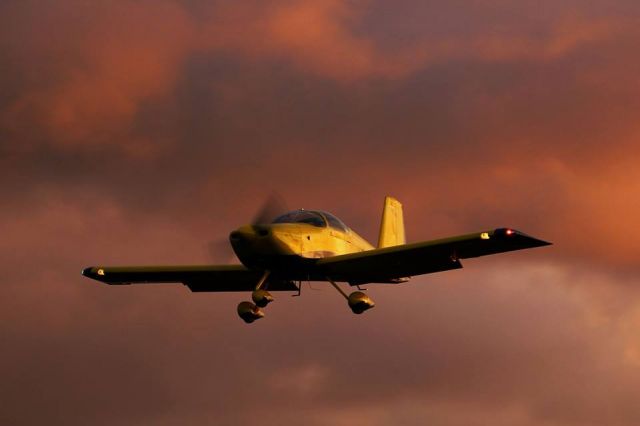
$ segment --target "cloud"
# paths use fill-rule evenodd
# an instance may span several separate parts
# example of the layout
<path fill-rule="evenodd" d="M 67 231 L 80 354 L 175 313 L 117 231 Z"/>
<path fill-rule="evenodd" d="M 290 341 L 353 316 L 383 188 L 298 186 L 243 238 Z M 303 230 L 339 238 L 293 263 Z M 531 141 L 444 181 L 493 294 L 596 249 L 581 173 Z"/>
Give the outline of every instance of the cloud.
<path fill-rule="evenodd" d="M 281 293 L 263 322 L 249 328 L 235 318 L 234 307 L 246 294 L 191 294 L 182 285 L 109 287 L 80 278 L 78 265 L 93 259 L 162 263 L 200 257 L 200 234 L 190 232 L 189 227 L 125 216 L 107 200 L 62 197 L 18 218 L 4 212 L 4 233 L 10 241 L 22 241 L 23 246 L 1 245 L 0 254 L 17 268 L 2 280 L 9 297 L 2 299 L 3 333 L 7 337 L 2 395 L 8 403 L 2 419 L 16 423 L 35 423 L 46 417 L 52 424 L 170 422 L 180 419 L 195 423 L 212 420 L 226 425 L 249 420 L 261 412 L 264 424 L 276 424 L 302 416 L 312 416 L 317 424 L 355 421 L 388 424 L 400 417 L 411 425 L 427 418 L 442 426 L 452 422 L 489 420 L 506 424 L 634 424 L 639 416 L 633 395 L 638 372 L 633 356 L 637 310 L 611 283 L 608 275 L 581 274 L 570 267 L 530 260 L 525 252 L 467 262 L 463 271 L 418 278 L 404 286 L 369 286 L 369 292 L 378 304 L 367 316 L 354 317 L 336 292 L 316 284 L 317 292 L 305 287 L 303 299 L 292 299 Z M 255 404 L 256 399 L 271 408 L 263 412 Z M 592 288 L 606 289 L 594 298 Z M 17 271 L 30 268 L 33 272 L 25 275 Z M 613 311 L 605 300 L 617 302 Z"/>
<path fill-rule="evenodd" d="M 26 67 L 17 71 L 27 75 L 22 80 L 22 90 L 4 112 L 2 121 L 12 132 L 16 144 L 26 142 L 20 138 L 30 126 L 37 126 L 42 136 L 64 149 L 101 145 L 120 145 L 132 153 L 142 153 L 148 141 L 137 139 L 131 134 L 134 120 L 144 102 L 165 95 L 172 90 L 180 67 L 191 43 L 193 29 L 184 11 L 175 2 L 135 2 L 114 4 L 94 1 L 91 5 L 82 2 L 68 1 L 56 6 L 24 4 L 14 6 L 13 14 L 24 26 L 18 31 L 34 26 L 45 29 L 64 28 L 52 37 L 48 31 L 39 31 L 23 34 L 8 34 L 13 40 L 22 36 L 23 43 L 11 47 L 36 57 L 20 63 L 11 63 L 12 67 Z M 8 52 L 17 56 L 20 52 Z"/>
<path fill-rule="evenodd" d="M 638 338 L 637 270 L 638 234 L 632 219 L 638 215 L 637 124 L 638 91 L 637 30 L 630 25 L 638 7 L 628 2 L 554 3 L 454 2 L 299 2 L 167 2 L 58 2 L 55 7 L 37 1 L 1 4 L 0 49 L 4 72 L 0 88 L 0 187 L 4 197 L 0 220 L 0 282 L 5 295 L 0 303 L 0 329 L 4 339 L 1 423 L 104 424 L 236 424 L 260 419 L 265 424 L 293 423 L 304 417 L 311 424 L 502 424 L 507 425 L 637 424 Z M 208 263 L 207 243 L 248 221 L 267 193 L 275 188 L 288 199 L 289 206 L 329 209 L 370 240 L 375 240 L 383 195 L 394 194 L 404 203 L 409 238 L 414 241 L 508 225 L 555 242 L 548 248 L 467 261 L 464 270 L 418 278 L 404 286 L 368 288 L 378 306 L 363 316 L 354 317 L 338 294 L 317 284 L 295 300 L 280 294 L 263 321 L 248 328 L 236 318 L 235 307 L 247 294 L 192 294 L 179 285 L 107 287 L 80 277 L 80 268 L 94 263 L 139 264 Z"/>
<path fill-rule="evenodd" d="M 404 78 L 430 66 L 453 60 L 478 59 L 490 61 L 552 60 L 564 56 L 581 46 L 629 33 L 628 22 L 606 17 L 595 19 L 567 13 L 543 26 L 542 37 L 510 28 L 505 32 L 488 31 L 482 25 L 465 35 L 445 34 L 437 37 L 428 33 L 396 46 L 384 46 L 358 27 L 367 15 L 367 3 L 330 0 L 230 5 L 215 3 L 208 7 L 188 8 L 189 4 L 172 1 L 111 3 L 95 2 L 91 5 L 69 0 L 56 7 L 26 3 L 7 6 L 7 12 L 21 25 L 8 25 L 3 36 L 15 43 L 5 43 L 4 50 L 11 61 L 10 68 L 21 89 L 3 109 L 2 122 L 15 144 L 28 144 L 43 137 L 65 149 L 113 145 L 134 156 L 145 158 L 163 149 L 166 140 L 150 139 L 136 131 L 135 125 L 145 104 L 159 101 L 173 94 L 190 57 L 197 54 L 215 55 L 225 52 L 259 61 L 285 61 L 303 72 L 346 83 L 371 78 Z M 64 29 L 51 36 L 48 31 L 24 32 L 32 26 Z M 35 124 L 38 137 L 29 138 Z"/>

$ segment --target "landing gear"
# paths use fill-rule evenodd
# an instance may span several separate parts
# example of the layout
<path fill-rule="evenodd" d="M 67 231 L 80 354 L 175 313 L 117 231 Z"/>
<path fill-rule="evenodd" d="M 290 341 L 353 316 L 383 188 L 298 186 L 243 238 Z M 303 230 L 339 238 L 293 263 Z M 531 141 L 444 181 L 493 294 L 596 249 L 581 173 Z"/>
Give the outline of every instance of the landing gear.
<path fill-rule="evenodd" d="M 239 316 L 247 323 L 251 323 L 261 318 L 265 315 L 263 310 L 259 307 L 252 303 L 247 301 L 244 301 L 238 304 L 237 311 Z"/>
<path fill-rule="evenodd" d="M 266 270 L 252 293 L 252 298 L 253 302 L 244 301 L 239 304 L 237 308 L 238 315 L 247 323 L 252 323 L 257 320 L 263 318 L 265 314 L 262 308 L 266 307 L 270 303 L 274 300 L 273 296 L 267 291 L 261 288 L 266 281 L 271 271 Z"/>
<path fill-rule="evenodd" d="M 371 298 L 364 293 L 360 291 L 352 292 L 351 294 L 347 295 L 334 281 L 327 277 L 327 279 L 336 290 L 345 297 L 351 310 L 356 314 L 361 314 L 365 311 L 375 307 L 375 304 Z"/>
<path fill-rule="evenodd" d="M 361 314 L 365 311 L 374 307 L 375 307 L 375 304 L 371 298 L 364 293 L 359 291 L 351 293 L 348 298 L 348 304 L 352 311 L 356 314 Z"/>
<path fill-rule="evenodd" d="M 274 300 L 273 296 L 267 291 L 262 289 L 257 289 L 252 292 L 252 299 L 255 304 L 259 307 L 263 308 L 265 307 Z"/>
<path fill-rule="evenodd" d="M 275 299 L 267 290 L 261 288 L 270 276 L 270 271 L 265 271 L 252 293 L 252 302 L 246 301 L 241 302 L 236 309 L 241 319 L 247 323 L 251 323 L 265 316 L 264 308 Z M 355 291 L 348 295 L 332 280 L 327 277 L 327 281 L 346 299 L 349 307 L 355 314 L 360 314 L 374 307 L 375 303 L 368 295 L 361 291 Z M 299 291 L 302 286 L 300 282 Z"/>

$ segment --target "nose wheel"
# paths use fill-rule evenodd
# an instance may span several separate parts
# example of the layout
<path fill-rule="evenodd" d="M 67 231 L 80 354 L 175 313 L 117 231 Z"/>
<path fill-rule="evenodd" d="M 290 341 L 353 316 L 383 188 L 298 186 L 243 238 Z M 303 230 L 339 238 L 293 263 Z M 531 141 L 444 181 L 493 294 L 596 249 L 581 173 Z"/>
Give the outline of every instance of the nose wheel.
<path fill-rule="evenodd" d="M 244 301 L 238 304 L 237 310 L 238 314 L 242 320 L 246 323 L 252 323 L 257 320 L 263 318 L 265 314 L 263 310 L 252 302 Z"/>
<path fill-rule="evenodd" d="M 270 273 L 270 271 L 266 270 L 252 293 L 252 302 L 246 301 L 239 303 L 237 310 L 239 316 L 246 323 L 252 323 L 257 320 L 263 318 L 265 314 L 263 309 L 274 300 L 273 296 L 267 291 L 262 288 Z"/>

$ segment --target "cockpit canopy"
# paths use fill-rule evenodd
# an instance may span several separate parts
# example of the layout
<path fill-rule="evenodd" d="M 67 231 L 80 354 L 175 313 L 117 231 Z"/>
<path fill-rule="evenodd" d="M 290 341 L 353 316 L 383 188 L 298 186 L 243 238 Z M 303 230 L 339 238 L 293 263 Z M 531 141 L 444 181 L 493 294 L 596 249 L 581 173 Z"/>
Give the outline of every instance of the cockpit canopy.
<path fill-rule="evenodd" d="M 347 226 L 339 219 L 330 213 L 323 211 L 304 210 L 300 210 L 292 211 L 284 214 L 276 218 L 272 223 L 304 223 L 319 227 L 330 227 L 345 232 L 348 230 Z"/>

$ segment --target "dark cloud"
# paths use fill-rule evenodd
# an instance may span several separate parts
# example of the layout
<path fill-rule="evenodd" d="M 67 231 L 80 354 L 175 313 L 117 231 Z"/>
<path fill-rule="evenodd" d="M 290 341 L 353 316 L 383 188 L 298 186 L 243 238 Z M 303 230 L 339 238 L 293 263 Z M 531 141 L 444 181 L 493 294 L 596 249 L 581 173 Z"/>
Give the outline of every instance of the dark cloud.
<path fill-rule="evenodd" d="M 454 2 L 450 3 L 302 1 L 233 3 L 190 1 L 84 2 L 69 0 L 52 4 L 31 1 L 3 3 L 0 7 L 0 162 L 3 208 L 0 214 L 0 334 L 3 348 L 0 422 L 10 424 L 237 424 L 241 422 L 331 424 L 539 425 L 636 425 L 639 364 L 636 252 L 640 235 L 632 220 L 640 213 L 637 166 L 638 59 L 635 2 L 554 3 Z M 264 321 L 248 328 L 235 317 L 235 306 L 245 295 L 192 294 L 180 286 L 106 287 L 79 277 L 80 268 L 94 263 L 198 263 L 210 261 L 206 244 L 246 222 L 273 188 L 286 197 L 290 207 L 328 208 L 369 239 L 375 240 L 383 195 L 394 194 L 404 202 L 409 237 L 414 241 L 508 224 L 556 243 L 550 248 L 467 262 L 462 271 L 424 277 L 399 287 L 369 287 L 379 305 L 362 317 L 353 317 L 338 294 L 316 283 L 298 300 L 281 294 Z"/>

